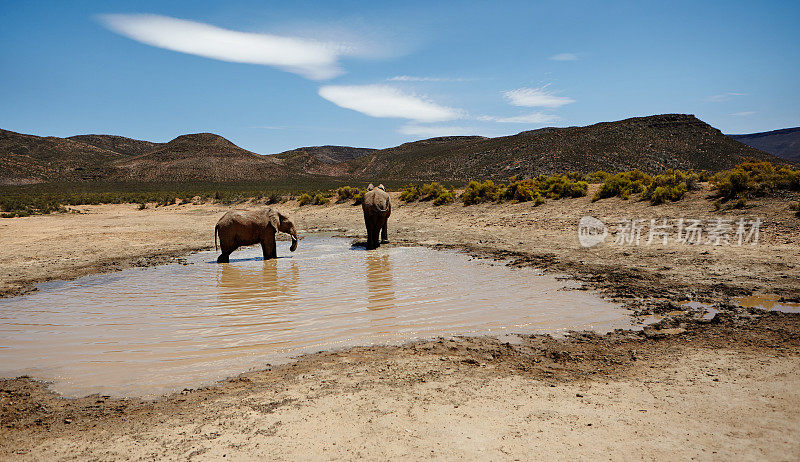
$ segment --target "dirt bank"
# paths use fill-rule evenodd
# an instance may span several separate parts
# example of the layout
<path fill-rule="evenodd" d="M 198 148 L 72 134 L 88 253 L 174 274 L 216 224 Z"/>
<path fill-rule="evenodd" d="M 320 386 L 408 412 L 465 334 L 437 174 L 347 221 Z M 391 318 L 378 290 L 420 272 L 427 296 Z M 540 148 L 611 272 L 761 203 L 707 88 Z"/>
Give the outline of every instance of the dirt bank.
<path fill-rule="evenodd" d="M 404 458 L 487 459 L 604 458 L 798 459 L 800 450 L 800 316 L 727 307 L 710 323 L 695 314 L 674 314 L 644 333 L 618 332 L 607 336 L 577 335 L 564 339 L 534 336 L 511 344 L 488 338 L 433 341 L 398 347 L 361 348 L 309 356 L 292 364 L 246 375 L 207 389 L 186 391 L 151 403 L 94 396 L 70 401 L 52 395 L 42 384 L 22 378 L 0 383 L 0 459 L 193 459 Z M 764 199 L 743 210 L 715 212 L 704 191 L 692 192 L 688 200 L 659 207 L 616 199 L 590 203 L 587 198 L 553 201 L 536 208 L 526 204 L 433 207 L 429 204 L 394 204 L 389 233 L 393 243 L 453 247 L 571 274 L 642 311 L 672 311 L 676 301 L 689 298 L 719 303 L 734 295 L 756 292 L 777 294 L 793 300 L 800 295 L 800 221 L 788 211 L 789 200 Z M 226 207 L 207 205 L 182 205 L 138 210 L 136 205 L 77 207 L 81 212 L 0 221 L 5 251 L 0 259 L 0 286 L 7 295 L 27 290 L 36 282 L 137 265 L 155 264 L 213 244 L 213 225 Z M 763 221 L 757 246 L 614 246 L 609 242 L 587 249 L 578 245 L 576 227 L 580 216 L 591 215 L 610 222 L 625 216 L 640 218 L 710 218 L 721 214 L 731 218 L 759 216 Z M 289 202 L 280 207 L 293 215 L 301 232 L 326 230 L 357 238 L 364 234 L 360 209 L 346 204 L 300 208 Z M 288 245 L 279 245 L 279 254 L 288 252 Z"/>

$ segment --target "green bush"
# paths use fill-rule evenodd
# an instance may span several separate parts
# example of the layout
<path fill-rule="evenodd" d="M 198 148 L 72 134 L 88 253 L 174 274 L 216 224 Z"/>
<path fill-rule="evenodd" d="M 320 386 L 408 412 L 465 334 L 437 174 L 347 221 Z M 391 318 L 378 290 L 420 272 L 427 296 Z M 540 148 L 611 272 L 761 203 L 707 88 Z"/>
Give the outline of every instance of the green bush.
<path fill-rule="evenodd" d="M 354 205 L 359 204 L 363 201 L 363 197 L 366 191 L 356 187 L 345 186 L 337 189 L 336 193 L 337 197 L 336 203 L 341 203 L 345 202 L 349 200 L 354 200 Z"/>
<path fill-rule="evenodd" d="M 433 205 L 438 206 L 453 203 L 455 199 L 455 195 L 452 191 L 443 190 L 433 201 Z"/>
<path fill-rule="evenodd" d="M 420 195 L 420 191 L 418 187 L 414 185 L 409 185 L 402 189 L 400 196 L 400 199 L 405 202 L 413 202 L 419 199 Z"/>
<path fill-rule="evenodd" d="M 359 205 L 363 203 L 364 196 L 367 191 L 365 190 L 359 190 L 359 191 L 353 198 L 353 205 Z"/>
<path fill-rule="evenodd" d="M 329 198 L 320 193 L 319 193 L 314 196 L 312 203 L 314 205 L 323 205 L 327 204 L 330 200 Z"/>
<path fill-rule="evenodd" d="M 298 204 L 299 206 L 303 206 L 309 204 L 313 201 L 314 198 L 309 194 L 307 193 L 303 193 L 298 199 Z"/>
<path fill-rule="evenodd" d="M 484 202 L 496 201 L 500 198 L 501 188 L 491 180 L 488 180 L 482 183 L 475 181 L 469 182 L 461 196 L 462 201 L 466 205 L 472 205 Z"/>
<path fill-rule="evenodd" d="M 685 194 L 689 190 L 697 189 L 699 180 L 699 176 L 693 172 L 688 172 L 677 170 L 669 170 L 663 174 L 657 175 L 652 177 L 650 183 L 642 195 L 642 200 L 649 200 L 653 206 L 669 201 L 679 201 Z"/>
<path fill-rule="evenodd" d="M 516 202 L 525 202 L 532 201 L 542 197 L 536 181 L 531 179 L 519 180 L 515 177 L 511 177 L 509 184 L 502 188 L 500 195 L 501 199 Z"/>
<path fill-rule="evenodd" d="M 746 196 L 763 196 L 777 190 L 785 190 L 800 191 L 800 170 L 795 170 L 787 166 L 777 166 L 769 162 L 761 161 L 746 161 L 731 169 L 717 173 L 711 180 L 718 196 L 724 200 L 739 198 L 742 193 Z"/>
<path fill-rule="evenodd" d="M 433 183 L 425 184 L 419 188 L 419 201 L 429 201 L 434 200 L 442 194 L 448 192 L 445 188 L 437 182 L 431 182 Z"/>
<path fill-rule="evenodd" d="M 623 172 L 607 176 L 600 188 L 592 198 L 592 202 L 602 199 L 618 196 L 626 200 L 632 193 L 642 193 L 651 182 L 651 177 L 637 170 L 632 171 Z"/>
<path fill-rule="evenodd" d="M 745 193 L 739 193 L 737 196 L 736 201 L 733 207 L 736 208 L 742 208 L 746 207 L 747 203 L 747 194 Z"/>

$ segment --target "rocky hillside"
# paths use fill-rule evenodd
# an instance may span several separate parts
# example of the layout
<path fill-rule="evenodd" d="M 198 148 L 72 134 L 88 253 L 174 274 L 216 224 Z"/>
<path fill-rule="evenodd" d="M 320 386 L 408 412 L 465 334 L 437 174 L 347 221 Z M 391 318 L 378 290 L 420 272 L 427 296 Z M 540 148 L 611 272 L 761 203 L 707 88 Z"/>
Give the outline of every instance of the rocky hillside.
<path fill-rule="evenodd" d="M 377 151 L 376 149 L 339 146 L 320 146 L 316 147 L 303 147 L 269 156 L 278 160 L 280 164 L 292 171 L 335 176 L 346 174 L 348 169 L 344 162 L 359 158 Z"/>
<path fill-rule="evenodd" d="M 584 127 L 545 128 L 497 138 L 465 137 L 438 138 L 405 144 L 380 151 L 348 162 L 348 173 L 357 176 L 412 180 L 466 180 L 476 178 L 504 178 L 512 175 L 529 176 L 544 173 L 554 173 L 571 171 L 590 172 L 599 170 L 614 171 L 637 169 L 651 173 L 673 168 L 715 171 L 731 167 L 748 157 L 781 162 L 775 156 L 735 141 L 692 115 L 667 114 L 600 123 Z"/>
<path fill-rule="evenodd" d="M 117 159 L 124 158 L 123 154 L 79 141 L 65 138 L 28 135 L 0 129 L 0 184 L 25 184 L 56 180 L 71 181 L 97 180 L 106 177 L 112 173 L 113 169 L 109 164 Z"/>
<path fill-rule="evenodd" d="M 182 135 L 167 143 L 156 143 L 109 135 L 81 135 L 68 138 L 42 137 L 0 130 L 0 184 L 70 181 L 143 181 L 152 182 L 269 180 L 275 178 L 295 178 L 319 175 L 345 180 L 458 181 L 574 171 L 584 172 L 639 169 L 651 173 L 673 168 L 715 171 L 731 167 L 748 157 L 785 163 L 775 156 L 738 142 L 691 115 L 668 114 L 600 123 L 584 127 L 546 128 L 503 137 L 458 136 L 427 139 L 381 150 L 335 146 L 308 147 L 265 156 L 242 149 L 223 137 L 209 133 Z"/>
<path fill-rule="evenodd" d="M 115 179 L 158 182 L 163 181 L 234 181 L 268 179 L 275 177 L 284 177 L 288 175 L 288 170 L 271 157 L 259 155 L 241 148 L 221 136 L 209 133 L 201 133 L 180 136 L 150 152 L 145 154 L 113 162 L 114 172 L 111 176 Z"/>
<path fill-rule="evenodd" d="M 800 162 L 800 127 L 750 134 L 727 135 L 735 140 L 757 149 L 761 150 L 790 161 Z"/>
<path fill-rule="evenodd" d="M 154 150 L 163 144 L 147 141 L 133 139 L 121 136 L 111 135 L 97 135 L 91 134 L 89 135 L 79 135 L 68 137 L 67 139 L 80 142 L 111 151 L 130 156 L 140 155 Z"/>

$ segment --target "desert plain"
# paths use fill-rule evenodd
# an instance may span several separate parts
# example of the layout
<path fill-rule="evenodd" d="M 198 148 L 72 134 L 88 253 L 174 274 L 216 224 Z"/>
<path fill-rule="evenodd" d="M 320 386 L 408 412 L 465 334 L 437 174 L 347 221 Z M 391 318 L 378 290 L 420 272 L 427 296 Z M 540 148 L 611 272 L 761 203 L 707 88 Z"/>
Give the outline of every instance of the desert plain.
<path fill-rule="evenodd" d="M 790 304 L 800 300 L 800 221 L 788 207 L 798 198 L 767 197 L 751 201 L 746 208 L 714 210 L 708 184 L 679 201 L 658 206 L 614 197 L 591 203 L 592 189 L 586 198 L 551 200 L 535 208 L 529 203 L 434 206 L 430 203 L 402 203 L 394 192 L 388 245 L 454 249 L 516 266 L 530 266 L 568 277 L 624 306 L 643 328 L 606 334 L 575 332 L 562 337 L 526 336 L 514 343 L 490 337 L 441 338 L 395 346 L 359 347 L 304 356 L 290 363 L 249 372 L 209 386 L 147 400 L 99 396 L 63 398 L 48 389 L 47 384 L 25 377 L 0 380 L 0 456 L 3 460 L 144 459 L 174 460 L 412 459 L 568 459 L 734 459 L 795 460 L 800 456 L 800 314 L 750 308 L 737 302 L 743 296 L 764 296 Z M 6 298 L 32 291 L 37 283 L 176 261 L 191 252 L 213 248 L 213 226 L 229 206 L 190 203 L 141 209 L 135 204 L 70 207 L 71 212 L 1 220 L 0 290 Z M 577 222 L 587 214 L 608 223 L 625 218 L 760 218 L 759 241 L 754 245 L 613 245 L 614 236 L 589 249 L 578 244 Z M 325 231 L 359 241 L 365 236 L 361 208 L 348 203 L 301 207 L 290 201 L 274 206 L 292 216 L 301 234 Z M 690 300 L 715 307 L 712 314 L 685 305 Z M 288 243 L 278 244 L 279 255 L 288 253 Z"/>

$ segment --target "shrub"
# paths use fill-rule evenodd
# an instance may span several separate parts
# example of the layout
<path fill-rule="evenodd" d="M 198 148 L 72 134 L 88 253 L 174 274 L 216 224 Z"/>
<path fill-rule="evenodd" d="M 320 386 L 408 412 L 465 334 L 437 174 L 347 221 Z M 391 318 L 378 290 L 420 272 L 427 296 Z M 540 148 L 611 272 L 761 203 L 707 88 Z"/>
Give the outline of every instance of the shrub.
<path fill-rule="evenodd" d="M 314 196 L 312 203 L 314 205 L 323 205 L 327 204 L 330 200 L 329 198 L 320 193 L 319 193 Z"/>
<path fill-rule="evenodd" d="M 367 191 L 365 190 L 359 190 L 359 191 L 353 198 L 353 205 L 359 205 L 363 203 L 364 196 Z"/>
<path fill-rule="evenodd" d="M 541 194 L 538 188 L 536 181 L 530 179 L 524 180 L 517 180 L 516 177 L 512 177 L 509 184 L 503 188 L 500 195 L 502 199 L 517 202 L 523 202 L 532 201 L 537 198 L 541 198 Z"/>
<path fill-rule="evenodd" d="M 443 190 L 433 201 L 433 205 L 438 206 L 454 202 L 455 198 L 455 194 L 451 191 Z"/>
<path fill-rule="evenodd" d="M 303 206 L 308 204 L 311 203 L 313 199 L 311 195 L 307 193 L 303 193 L 298 199 L 298 204 L 299 206 Z"/>
<path fill-rule="evenodd" d="M 657 175 L 652 177 L 648 186 L 645 190 L 642 196 L 642 200 L 650 200 L 652 205 L 658 205 L 667 201 L 677 201 L 681 199 L 688 190 L 692 190 L 698 188 L 699 176 L 692 172 L 686 172 L 678 170 L 669 170 L 663 174 Z"/>
<path fill-rule="evenodd" d="M 282 202 L 283 197 L 281 194 L 277 193 L 272 193 L 267 197 L 267 201 L 266 202 L 268 205 L 275 204 Z"/>
<path fill-rule="evenodd" d="M 419 201 L 427 201 L 434 200 L 440 195 L 447 192 L 445 188 L 437 182 L 431 182 L 433 183 L 425 184 L 419 188 Z"/>
<path fill-rule="evenodd" d="M 586 175 L 586 180 L 590 183 L 604 183 L 611 174 L 604 171 L 597 171 Z"/>
<path fill-rule="evenodd" d="M 420 195 L 420 191 L 418 187 L 414 185 L 408 185 L 402 190 L 400 195 L 400 199 L 406 202 L 413 202 L 419 199 Z"/>
<path fill-rule="evenodd" d="M 592 198 L 592 202 L 605 198 L 618 196 L 626 200 L 632 193 L 640 193 L 651 183 L 651 177 L 635 169 L 634 171 L 624 172 L 608 175 L 600 188 Z"/>
<path fill-rule="evenodd" d="M 776 166 L 770 162 L 748 161 L 742 163 L 731 169 L 717 173 L 711 180 L 718 196 L 724 200 L 738 198 L 743 193 L 749 196 L 762 196 L 777 190 L 800 190 L 800 170 L 795 170 L 787 166 Z"/>
<path fill-rule="evenodd" d="M 733 207 L 736 208 L 742 208 L 746 207 L 747 203 L 747 197 L 746 193 L 739 193 L 737 196 L 736 201 Z"/>
<path fill-rule="evenodd" d="M 336 193 L 337 197 L 336 203 L 341 203 L 345 202 L 349 200 L 354 200 L 354 205 L 363 202 L 363 196 L 366 191 L 356 187 L 345 186 L 337 189 Z"/>
<path fill-rule="evenodd" d="M 148 207 L 147 206 L 146 202 L 141 202 L 139 205 L 138 210 L 144 210 Z"/>
<path fill-rule="evenodd" d="M 480 183 L 472 180 L 466 187 L 461 196 L 464 205 L 472 205 L 484 202 L 495 201 L 500 198 L 500 187 L 491 180 Z"/>

